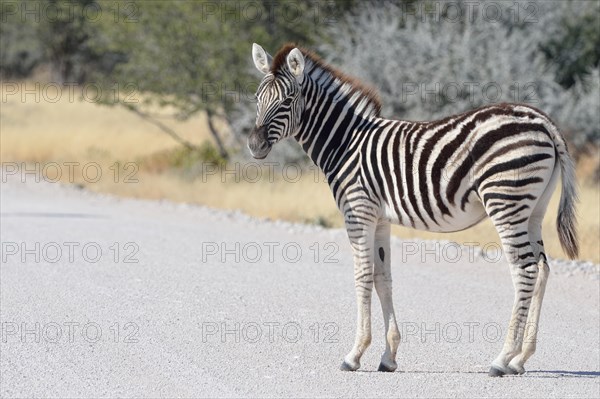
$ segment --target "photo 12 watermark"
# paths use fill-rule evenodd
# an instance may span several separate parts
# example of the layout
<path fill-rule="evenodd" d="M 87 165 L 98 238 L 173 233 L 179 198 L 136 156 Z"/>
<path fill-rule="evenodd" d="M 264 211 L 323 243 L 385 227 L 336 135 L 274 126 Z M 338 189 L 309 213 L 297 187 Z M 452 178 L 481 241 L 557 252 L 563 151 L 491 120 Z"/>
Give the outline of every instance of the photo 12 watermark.
<path fill-rule="evenodd" d="M 30 182 L 38 183 L 43 181 L 49 183 L 67 182 L 70 183 L 80 182 L 91 183 L 97 183 L 103 181 L 110 181 L 114 183 L 123 183 L 128 184 L 139 183 L 139 175 L 138 177 L 139 165 L 135 162 L 114 162 L 108 166 L 104 166 L 97 162 L 63 161 L 65 162 L 2 162 L 0 170 L 2 183 L 15 182 L 25 183 Z"/>
<path fill-rule="evenodd" d="M 480 20 L 493 24 L 505 22 L 510 22 L 516 24 L 532 24 L 538 22 L 539 6 L 535 1 L 481 1 L 467 0 L 465 1 L 414 1 L 398 2 L 399 14 L 398 18 L 403 22 L 410 20 L 422 22 L 453 23 L 465 23 Z"/>
<path fill-rule="evenodd" d="M 506 334 L 506 329 L 501 326 L 498 322 L 490 321 L 486 322 L 476 321 L 425 322 L 408 321 L 398 323 L 402 343 L 414 342 L 415 343 L 442 343 L 459 344 L 480 342 L 491 343 L 495 343 L 502 342 Z M 523 342 L 537 342 L 537 324 L 530 322 L 520 327 L 520 332 L 523 336 Z M 509 331 L 509 334 L 516 334 L 516 331 Z"/>
<path fill-rule="evenodd" d="M 321 264 L 338 263 L 339 245 L 335 242 L 313 242 L 308 244 L 291 241 L 279 242 L 274 241 L 258 242 L 248 241 L 250 242 L 221 242 L 201 242 L 201 263 L 218 263 L 229 264 L 233 263 L 264 264 L 284 263 L 293 264 L 300 262 L 313 262 L 316 264 Z"/>
<path fill-rule="evenodd" d="M 43 263 L 53 264 L 57 263 L 64 264 L 96 264 L 102 261 L 117 264 L 140 263 L 138 256 L 141 247 L 134 241 L 125 242 L 101 243 L 92 241 L 80 242 L 71 241 L 59 242 L 47 242 L 3 241 L 0 245 L 2 263 L 38 264 Z"/>
<path fill-rule="evenodd" d="M 107 86 L 97 82 L 86 82 L 82 83 L 68 82 L 26 82 L 18 81 L 4 81 L 2 85 L 1 97 L 1 103 L 19 102 L 24 104 L 41 103 L 48 103 L 52 104 L 60 102 L 65 102 L 71 104 L 80 101 L 88 103 L 105 103 L 107 104 L 118 103 L 129 105 L 140 103 L 138 87 L 137 83 L 126 83 L 122 84 L 115 82 Z"/>
<path fill-rule="evenodd" d="M 282 343 L 295 344 L 300 342 L 317 344 L 321 343 L 328 344 L 337 344 L 339 341 L 339 327 L 337 323 L 333 322 L 317 322 L 303 323 L 296 321 L 266 321 L 256 322 L 252 321 L 242 322 L 220 322 L 206 321 L 200 323 L 201 339 L 203 343 L 221 343 L 225 344 L 242 343 L 254 344 L 259 343 Z"/>
<path fill-rule="evenodd" d="M 337 23 L 338 19 L 336 2 L 330 0 L 310 1 L 278 1 L 274 0 L 268 1 L 242 0 L 220 1 L 204 1 L 199 4 L 202 23 L 214 20 L 222 22 L 246 22 L 263 23 L 284 22 L 291 25 L 303 22 L 307 22 L 314 26 L 319 25 L 329 25 Z"/>
<path fill-rule="evenodd" d="M 235 161 L 222 166 L 209 162 L 204 162 L 200 164 L 200 168 L 201 174 L 200 179 L 202 183 L 206 183 L 210 180 L 218 179 L 222 183 L 250 183 L 284 181 L 288 183 L 296 183 L 307 178 L 316 183 L 327 182 L 326 178 L 317 166 L 313 164 L 307 166 L 303 166 L 296 163 L 278 162 L 264 161 L 266 162 L 259 162 L 251 161 L 243 162 Z"/>
<path fill-rule="evenodd" d="M 92 321 L 30 322 L 2 321 L 0 330 L 2 343 L 41 344 L 70 344 L 82 342 L 92 344 L 104 342 L 111 343 L 134 344 L 140 342 L 140 329 L 138 324 L 134 322 L 124 322 L 100 323 Z"/>
<path fill-rule="evenodd" d="M 497 263 L 505 259 L 502 245 L 496 241 L 482 242 L 470 242 L 460 243 L 452 241 L 416 240 L 404 239 L 400 241 L 399 246 L 393 253 L 394 258 L 403 263 L 413 262 L 417 261 L 424 264 L 429 263 L 433 263 L 438 264 L 442 262 L 451 263 L 474 263 L 481 260 L 487 263 Z M 527 252 L 522 249 L 516 248 L 515 251 L 521 250 L 525 254 Z"/>
<path fill-rule="evenodd" d="M 479 82 L 475 81 L 459 82 L 451 82 L 402 82 L 400 89 L 400 103 L 406 103 L 414 99 L 418 99 L 422 104 L 439 105 L 468 101 L 469 103 L 474 104 L 481 100 L 482 103 L 492 104 L 500 102 L 513 102 L 533 104 L 539 103 L 539 95 L 538 97 L 539 86 L 539 82 L 512 82 L 509 84 L 502 84 L 498 82 Z"/>
<path fill-rule="evenodd" d="M 0 8 L 1 22 L 5 23 L 12 19 L 24 23 L 28 22 L 71 23 L 82 20 L 89 22 L 98 22 L 102 19 L 115 23 L 135 23 L 139 22 L 140 10 L 139 2 L 133 1 L 120 1 L 116 0 L 108 1 L 92 1 L 86 2 L 64 1 L 17 1 L 5 0 L 0 3 Z"/>

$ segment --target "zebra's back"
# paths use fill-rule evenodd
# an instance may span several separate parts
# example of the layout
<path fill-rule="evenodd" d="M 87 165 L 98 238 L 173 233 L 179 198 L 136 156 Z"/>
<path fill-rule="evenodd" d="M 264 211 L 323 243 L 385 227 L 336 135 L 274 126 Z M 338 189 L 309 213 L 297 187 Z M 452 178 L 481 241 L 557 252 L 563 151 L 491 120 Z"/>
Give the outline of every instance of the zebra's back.
<path fill-rule="evenodd" d="M 544 191 L 553 174 L 558 148 L 565 145 L 561 138 L 556 136 L 556 128 L 546 115 L 532 107 L 516 104 L 499 104 L 478 109 L 432 122 L 416 122 L 381 120 L 377 128 L 365 134 L 361 146 L 362 183 L 378 196 L 382 215 L 391 222 L 429 231 L 449 232 L 465 229 L 479 222 L 488 214 L 505 206 L 507 201 L 522 199 L 535 201 Z"/>

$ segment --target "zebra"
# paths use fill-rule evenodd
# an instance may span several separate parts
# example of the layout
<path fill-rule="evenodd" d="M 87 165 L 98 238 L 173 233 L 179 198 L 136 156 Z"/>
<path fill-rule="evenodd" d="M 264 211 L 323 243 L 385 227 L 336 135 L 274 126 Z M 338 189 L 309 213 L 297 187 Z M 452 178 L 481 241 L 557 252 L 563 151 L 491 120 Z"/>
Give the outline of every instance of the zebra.
<path fill-rule="evenodd" d="M 575 207 L 578 200 L 573 161 L 568 152 L 566 143 L 555 124 L 542 111 L 525 104 L 494 104 L 439 120 L 422 122 L 385 119 L 380 115 L 381 103 L 375 91 L 326 63 L 309 50 L 287 43 L 272 57 L 259 45 L 253 43 L 252 54 L 255 66 L 264 75 L 256 91 L 257 107 L 256 122 L 249 135 L 247 144 L 252 156 L 257 159 L 265 159 L 276 142 L 293 136 L 326 177 L 336 203 L 343 216 L 353 254 L 357 317 L 356 335 L 352 349 L 344 358 L 341 369 L 347 371 L 359 370 L 361 357 L 371 342 L 371 294 L 374 286 L 381 303 L 384 320 L 386 348 L 377 371 L 393 372 L 397 369 L 396 355 L 400 339 L 392 298 L 392 283 L 390 249 L 390 224 L 398 224 L 425 231 L 450 232 L 466 229 L 489 217 L 498 232 L 511 273 L 515 292 L 512 314 L 503 347 L 491 364 L 489 376 L 525 373 L 524 364 L 535 351 L 539 317 L 549 271 L 542 238 L 542 220 L 560 174 L 562 182 L 557 228 L 562 249 L 572 259 L 578 256 Z"/>

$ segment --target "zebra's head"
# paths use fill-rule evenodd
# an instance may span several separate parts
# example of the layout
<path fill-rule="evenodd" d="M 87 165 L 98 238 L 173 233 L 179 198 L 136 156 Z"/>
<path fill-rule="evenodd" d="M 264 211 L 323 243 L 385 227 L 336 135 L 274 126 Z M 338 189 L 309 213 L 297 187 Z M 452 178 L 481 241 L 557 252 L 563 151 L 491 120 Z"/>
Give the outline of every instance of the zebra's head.
<path fill-rule="evenodd" d="M 283 138 L 296 134 L 299 128 L 304 105 L 304 100 L 301 94 L 301 88 L 304 78 L 305 59 L 301 51 L 294 47 L 285 55 L 285 59 L 276 57 L 274 66 L 272 57 L 259 45 L 253 44 L 252 54 L 255 66 L 264 76 L 259 86 L 256 94 L 257 100 L 257 114 L 255 126 L 248 137 L 248 147 L 253 157 L 257 159 L 264 159 L 270 151 L 272 146 Z"/>

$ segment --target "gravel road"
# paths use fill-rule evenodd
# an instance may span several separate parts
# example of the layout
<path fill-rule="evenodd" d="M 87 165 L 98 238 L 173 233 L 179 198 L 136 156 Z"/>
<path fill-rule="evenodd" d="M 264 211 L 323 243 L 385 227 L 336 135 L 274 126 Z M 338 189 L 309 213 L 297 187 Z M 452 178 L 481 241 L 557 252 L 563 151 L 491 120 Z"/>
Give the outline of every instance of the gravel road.
<path fill-rule="evenodd" d="M 116 198 L 51 183 L 2 183 L 1 202 L 2 265 L 0 270 L 1 368 L 1 396 L 6 397 L 556 397 L 600 397 L 599 300 L 598 266 L 587 263 L 553 262 L 543 309 L 537 352 L 527 363 L 528 372 L 520 377 L 488 378 L 488 366 L 501 348 L 513 298 L 510 275 L 503 259 L 497 261 L 490 246 L 485 253 L 448 242 L 392 240 L 394 300 L 403 336 L 398 358 L 399 370 L 394 373 L 375 373 L 384 346 L 383 324 L 377 299 L 373 304 L 373 343 L 363 358 L 361 371 L 350 373 L 337 370 L 354 339 L 355 305 L 350 248 L 343 231 L 253 218 L 239 213 L 171 203 Z"/>

